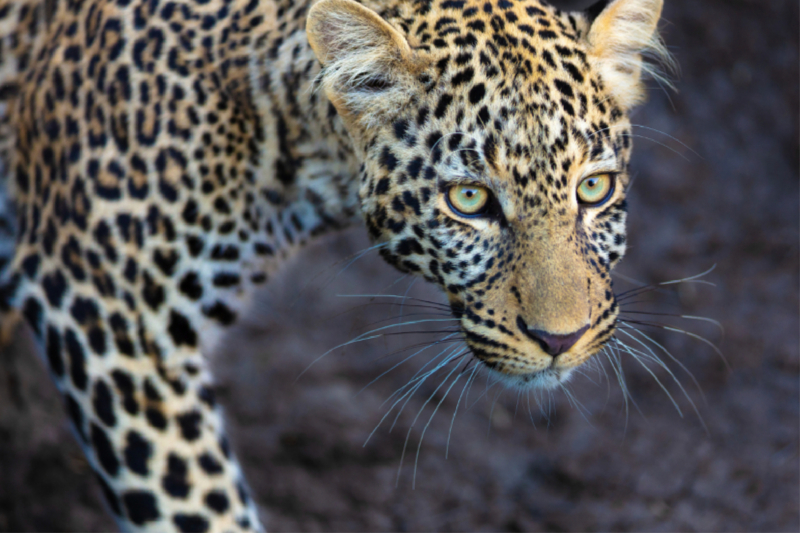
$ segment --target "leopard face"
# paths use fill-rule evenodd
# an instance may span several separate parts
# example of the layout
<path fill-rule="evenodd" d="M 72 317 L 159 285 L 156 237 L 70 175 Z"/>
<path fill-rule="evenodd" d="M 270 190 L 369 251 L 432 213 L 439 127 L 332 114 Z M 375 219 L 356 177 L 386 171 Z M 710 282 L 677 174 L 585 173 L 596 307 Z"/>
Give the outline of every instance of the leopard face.
<path fill-rule="evenodd" d="M 320 82 L 345 123 L 363 162 L 359 174 L 361 207 L 373 240 L 383 245 L 380 253 L 398 269 L 420 275 L 443 288 L 469 348 L 483 364 L 518 383 L 554 387 L 600 350 L 613 333 L 618 310 L 609 274 L 625 253 L 625 226 L 631 129 L 627 111 L 641 100 L 642 53 L 657 46 L 655 27 L 661 11 L 661 1 L 617 0 L 596 17 L 563 13 L 540 1 L 485 3 L 474 0 L 446 1 L 434 4 L 408 4 L 380 14 L 350 0 L 322 0 L 309 12 L 308 41 L 325 67 Z"/>

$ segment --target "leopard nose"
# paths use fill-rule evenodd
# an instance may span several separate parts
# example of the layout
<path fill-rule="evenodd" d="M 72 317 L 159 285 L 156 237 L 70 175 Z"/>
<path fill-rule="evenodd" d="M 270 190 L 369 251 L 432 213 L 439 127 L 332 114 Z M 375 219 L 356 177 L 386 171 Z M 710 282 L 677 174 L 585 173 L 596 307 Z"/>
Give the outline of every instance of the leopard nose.
<path fill-rule="evenodd" d="M 539 343 L 543 351 L 554 357 L 556 357 L 564 353 L 577 343 L 577 342 L 589 328 L 588 324 L 576 331 L 565 335 L 553 334 L 543 330 L 529 329 L 527 325 L 521 317 L 518 317 L 518 327 L 529 337 Z"/>

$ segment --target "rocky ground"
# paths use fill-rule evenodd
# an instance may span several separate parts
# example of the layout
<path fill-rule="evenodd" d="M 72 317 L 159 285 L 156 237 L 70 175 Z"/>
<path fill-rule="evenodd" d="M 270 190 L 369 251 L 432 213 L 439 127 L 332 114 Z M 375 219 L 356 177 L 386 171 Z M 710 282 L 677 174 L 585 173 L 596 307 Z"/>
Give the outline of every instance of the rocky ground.
<path fill-rule="evenodd" d="M 631 193 L 630 252 L 619 270 L 618 289 L 682 278 L 716 268 L 702 279 L 715 283 L 667 286 L 634 309 L 714 318 L 724 326 L 724 337 L 709 323 L 648 315 L 650 319 L 701 334 L 720 346 L 725 359 L 695 337 L 654 328 L 641 329 L 676 357 L 663 356 L 670 371 L 622 357 L 630 400 L 628 408 L 609 364 L 570 383 L 573 402 L 562 392 L 540 398 L 515 395 L 481 377 L 459 404 L 460 382 L 445 398 L 438 379 L 421 387 L 389 431 L 393 415 L 362 445 L 390 407 L 382 402 L 439 352 L 424 353 L 361 390 L 403 357 L 389 353 L 433 335 L 360 343 L 328 355 L 295 380 L 319 355 L 369 329 L 375 321 L 415 311 L 337 295 L 383 293 L 441 300 L 431 287 L 402 278 L 370 254 L 348 267 L 339 261 L 368 246 L 363 230 L 354 230 L 309 248 L 259 299 L 259 304 L 216 356 L 215 364 L 236 447 L 270 529 L 277 531 L 447 530 L 568 531 L 800 531 L 798 442 L 800 419 L 798 172 L 798 5 L 784 0 L 668 0 L 666 38 L 682 67 L 678 95 L 653 89 L 650 103 L 637 114 L 636 182 Z M 14 348 L 0 356 L 0 530 L 97 531 L 113 529 L 90 472 L 68 428 L 53 386 L 22 335 Z M 416 452 L 426 423 L 441 399 L 441 405 Z M 634 346 L 637 342 L 621 333 L 618 338 Z"/>

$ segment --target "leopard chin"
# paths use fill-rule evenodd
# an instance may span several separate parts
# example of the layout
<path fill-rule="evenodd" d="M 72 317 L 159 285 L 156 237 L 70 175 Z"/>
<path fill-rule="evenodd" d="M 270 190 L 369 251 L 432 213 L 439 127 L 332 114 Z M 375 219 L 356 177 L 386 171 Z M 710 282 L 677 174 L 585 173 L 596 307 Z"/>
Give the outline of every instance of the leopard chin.
<path fill-rule="evenodd" d="M 547 391 L 559 389 L 572 378 L 575 368 L 566 369 L 551 367 L 542 370 L 529 373 L 519 374 L 510 374 L 488 367 L 490 374 L 498 379 L 508 388 L 526 391 L 546 390 Z"/>

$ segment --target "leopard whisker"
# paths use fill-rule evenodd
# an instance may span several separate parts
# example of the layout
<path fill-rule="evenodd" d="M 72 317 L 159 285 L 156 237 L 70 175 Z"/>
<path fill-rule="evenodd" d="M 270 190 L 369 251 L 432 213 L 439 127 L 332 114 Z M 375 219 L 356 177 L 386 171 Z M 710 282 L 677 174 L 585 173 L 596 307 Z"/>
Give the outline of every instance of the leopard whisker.
<path fill-rule="evenodd" d="M 637 353 L 629 346 L 618 339 L 614 338 L 614 342 L 620 347 L 630 354 L 651 376 L 668 397 L 682 419 L 683 417 L 683 413 L 675 400 L 668 390 L 654 372 L 647 365 L 642 359 L 647 359 L 644 356 Z"/>
<path fill-rule="evenodd" d="M 490 434 L 492 423 L 494 410 L 496 405 L 499 398 L 507 389 L 501 387 L 496 393 L 492 402 L 488 418 L 487 431 L 487 438 Z"/>
<path fill-rule="evenodd" d="M 591 413 L 588 410 L 578 398 L 574 394 L 569 388 L 566 383 L 560 382 L 559 381 L 558 385 L 567 398 L 570 405 L 578 411 L 581 415 L 584 420 L 591 426 L 593 426 L 588 415 Z"/>
<path fill-rule="evenodd" d="M 701 386 L 691 371 L 687 368 L 679 361 L 662 345 L 641 331 L 636 328 L 630 328 L 633 332 L 637 333 L 653 344 L 665 353 L 682 369 L 688 374 L 701 396 L 703 403 L 707 404 L 706 398 Z M 682 385 L 672 372 L 668 371 L 685 396 L 692 406 L 706 433 L 710 433 L 699 410 Z M 655 357 L 660 360 L 649 346 L 639 339 L 634 336 L 629 332 L 624 332 L 631 338 L 639 343 L 643 347 L 649 351 Z M 662 362 L 661 364 L 662 368 L 668 368 Z"/>
<path fill-rule="evenodd" d="M 337 318 L 347 314 L 361 310 L 367 307 L 380 305 L 387 306 L 394 306 L 399 304 L 394 302 L 369 302 L 351 307 L 332 316 L 332 318 Z M 447 311 L 447 309 L 425 304 L 412 304 L 406 303 L 405 306 L 414 308 L 434 310 L 438 312 L 442 312 Z M 398 318 L 396 315 L 394 318 Z"/>
<path fill-rule="evenodd" d="M 665 330 L 683 334 L 693 338 L 710 346 L 720 357 L 725 364 L 727 369 L 731 372 L 733 372 L 732 368 L 724 354 L 717 345 L 713 343 L 709 340 L 702 336 L 694 333 L 683 330 L 669 326 L 663 326 L 662 328 Z"/>
<path fill-rule="evenodd" d="M 442 382 L 437 386 L 433 392 L 424 403 L 413 420 L 408 429 L 401 455 L 398 467 L 396 479 L 396 487 L 398 486 L 405 455 L 412 430 L 422 412 L 438 391 L 457 369 L 457 367 L 452 369 Z M 398 413 L 392 426 L 392 429 L 396 423 L 398 418 L 404 409 L 411 397 L 410 395 Z M 421 381 L 414 389 L 414 391 L 418 390 L 422 383 Z"/>
<path fill-rule="evenodd" d="M 467 407 L 467 410 L 472 409 L 483 396 L 488 395 L 488 392 L 498 383 L 499 383 L 501 378 L 497 377 L 490 385 L 489 382 L 492 376 L 490 373 L 486 373 L 486 383 L 484 391 L 474 400 L 472 404 Z"/>
<path fill-rule="evenodd" d="M 622 365 L 620 347 L 610 342 L 606 347 L 606 355 L 617 377 L 620 387 L 623 392 L 624 406 L 626 414 L 626 430 L 629 414 L 629 400 L 639 414 L 646 418 L 644 414 L 633 397 L 629 389 L 625 380 L 624 371 Z"/>
<path fill-rule="evenodd" d="M 422 445 L 426 432 L 437 412 L 449 394 L 452 389 L 459 380 L 463 374 L 463 371 L 458 373 L 456 377 L 446 391 L 434 409 L 422 432 L 419 440 L 415 459 L 413 479 L 412 482 L 412 489 L 415 489 L 416 475 L 418 463 Z M 442 383 L 443 385 L 452 374 L 452 370 Z M 453 371 L 458 370 L 455 367 Z"/>
<path fill-rule="evenodd" d="M 388 431 L 391 432 L 398 421 L 400 416 L 413 395 L 422 385 L 426 380 L 447 365 L 463 356 L 463 352 L 455 353 L 460 347 L 456 347 L 450 355 L 441 363 L 437 367 L 414 379 L 396 391 L 392 396 L 396 395 L 404 389 L 411 387 L 394 402 L 384 417 L 388 416 L 401 401 L 405 400 L 403 404 L 398 411 Z M 382 417 L 381 424 L 384 419 Z"/>
<path fill-rule="evenodd" d="M 389 241 L 365 248 L 347 257 L 341 259 L 322 269 L 308 279 L 300 288 L 293 301 L 291 302 L 290 307 L 294 306 L 300 298 L 309 288 L 317 280 L 332 269 L 341 264 L 352 259 L 342 270 L 330 277 L 322 283 L 322 287 L 326 287 L 351 266 L 369 253 L 389 245 Z"/>
<path fill-rule="evenodd" d="M 393 422 L 389 429 L 389 433 L 393 430 L 406 406 L 417 390 L 423 385 L 425 381 L 450 363 L 459 358 L 466 352 L 462 351 L 450 355 L 439 365 L 424 375 L 412 389 L 405 394 L 390 408 L 390 412 L 398 402 L 405 398 L 405 401 L 397 413 Z M 409 433 L 419 415 L 419 413 L 409 429 Z M 454 372 L 457 368 L 456 366 L 453 370 Z M 459 348 L 457 346 L 454 352 Z M 402 456 L 401 458 L 401 466 L 402 464 Z M 436 390 L 442 385 L 440 385 Z"/>
<path fill-rule="evenodd" d="M 533 401 L 535 405 L 539 408 L 540 416 L 542 415 L 542 405 L 540 396 L 540 391 L 528 389 L 526 392 L 526 399 L 527 407 L 529 418 L 533 427 L 535 428 L 537 427 L 534 415 L 533 413 L 535 409 L 531 406 L 531 399 L 533 396 Z"/>
<path fill-rule="evenodd" d="M 369 253 L 383 248 L 391 244 L 392 243 L 388 242 L 381 243 L 374 245 L 354 254 L 344 260 L 353 259 L 333 277 L 334 279 L 342 274 L 349 268 L 359 260 L 365 256 Z"/>
<path fill-rule="evenodd" d="M 579 367 L 575 368 L 575 373 L 580 375 L 591 382 L 594 385 L 598 385 L 598 382 L 593 379 L 588 372 L 598 372 L 599 376 L 599 372 L 594 364 L 595 362 L 593 358 L 588 361 Z"/>
<path fill-rule="evenodd" d="M 299 374 L 295 380 L 295 383 L 313 366 L 333 351 L 350 345 L 384 336 L 387 334 L 373 334 L 387 329 L 423 323 L 451 321 L 455 319 L 423 319 L 425 320 L 420 320 L 389 325 L 378 328 L 362 334 L 351 340 L 330 349 L 315 359 Z"/>
<path fill-rule="evenodd" d="M 598 375 L 598 379 L 602 379 L 606 382 L 607 392 L 606 401 L 603 407 L 603 411 L 606 408 L 611 398 L 611 383 L 610 378 L 606 370 L 602 360 L 598 357 L 592 357 L 589 362 L 589 365 L 595 369 Z"/>
<path fill-rule="evenodd" d="M 722 360 L 725 364 L 727 369 L 732 372 L 733 370 L 723 353 L 718 346 L 706 338 L 698 334 L 670 326 L 664 324 L 627 319 L 624 321 L 631 325 L 638 325 L 655 328 L 682 334 L 695 339 L 711 347 Z"/>
<path fill-rule="evenodd" d="M 709 274 L 715 270 L 717 266 L 715 263 L 714 265 L 705 271 L 699 274 L 680 279 L 662 282 L 657 285 L 668 285 L 681 283 L 686 282 L 701 282 L 713 286 L 717 286 L 713 283 L 705 280 L 699 279 Z"/>
<path fill-rule="evenodd" d="M 383 406 L 402 391 L 414 383 L 412 387 L 397 398 L 370 433 L 362 446 L 366 446 L 374 434 L 399 403 L 406 399 L 395 418 L 389 430 L 391 432 L 405 406 L 413 395 L 429 377 L 448 364 L 457 358 L 459 354 L 454 354 L 448 356 L 438 365 L 433 369 L 405 384 L 389 396 L 380 406 Z M 441 351 L 433 360 L 437 359 L 449 349 Z"/>
<path fill-rule="evenodd" d="M 411 348 L 407 347 L 383 357 L 387 357 L 418 346 L 423 346 L 423 348 L 407 357 L 379 375 L 371 381 L 356 393 L 356 397 L 359 395 L 365 390 L 386 375 L 408 361 L 420 354 L 436 345 L 447 341 L 448 338 L 457 334 L 453 333 L 432 343 L 422 343 L 415 345 Z"/>
<path fill-rule="evenodd" d="M 387 337 L 392 337 L 404 335 L 424 335 L 446 333 L 457 332 L 461 332 L 460 326 L 452 326 L 437 330 L 420 330 L 397 332 L 392 332 L 381 335 Z"/>
<path fill-rule="evenodd" d="M 371 322 L 365 325 L 365 327 L 371 327 L 380 324 L 404 318 L 419 317 L 445 317 L 450 316 L 452 318 L 452 316 L 448 314 L 439 312 L 436 313 L 432 312 L 420 312 L 404 315 L 397 315 L 390 317 L 385 318 Z M 459 319 L 453 319 L 454 321 Z"/>
<path fill-rule="evenodd" d="M 420 342 L 411 344 L 386 354 L 377 357 L 376 360 L 379 361 L 406 351 L 421 347 L 425 347 L 429 348 L 441 344 L 448 344 L 458 342 L 463 342 L 463 338 L 459 337 L 455 338 L 443 338 L 437 340 Z M 453 333 L 460 333 L 457 331 L 429 331 L 428 333 L 447 333 L 449 337 Z"/>
<path fill-rule="evenodd" d="M 338 294 L 335 296 L 345 298 L 384 298 L 405 299 L 413 301 L 420 302 L 434 306 L 438 306 L 444 309 L 450 310 L 450 305 L 439 302 L 413 297 L 407 297 L 398 295 L 386 294 Z M 378 301 L 373 303 L 379 303 Z"/>
<path fill-rule="evenodd" d="M 471 382 L 474 378 L 476 372 L 479 366 L 476 362 L 471 373 L 460 394 L 452 417 L 451 422 L 448 433 L 448 436 L 446 444 L 445 459 L 447 460 L 449 451 L 449 447 L 452 431 L 457 413 L 463 396 L 465 391 Z M 462 373 L 466 371 L 467 367 L 462 370 Z M 471 362 L 475 360 L 471 359 L 468 361 Z"/>
<path fill-rule="evenodd" d="M 665 369 L 687 399 L 707 432 L 708 429 L 701 414 L 695 403 L 676 376 L 648 345 L 628 331 L 620 330 L 620 333 L 624 334 L 647 350 L 651 359 L 664 369 Z M 672 354 L 665 350 L 669 357 L 674 361 L 688 374 L 695 384 L 700 392 L 705 403 L 705 398 L 699 384 L 692 373 L 682 364 L 673 357 Z M 648 356 L 644 352 L 631 347 L 635 351 L 644 356 Z M 635 328 L 633 330 L 648 339 L 650 338 Z"/>
<path fill-rule="evenodd" d="M 465 399 L 465 409 L 468 410 L 470 409 L 469 400 L 468 400 L 471 389 L 476 380 L 474 378 L 469 384 L 466 394 Z"/>
<path fill-rule="evenodd" d="M 669 294 L 668 292 L 655 285 L 651 285 L 643 287 L 638 287 L 615 295 L 617 302 L 621 304 L 627 300 L 631 298 L 635 297 L 652 292 L 661 292 L 665 294 Z"/>
<path fill-rule="evenodd" d="M 690 315 L 675 314 L 632 310 L 628 310 L 620 313 L 620 315 L 627 314 L 634 314 L 654 316 L 660 316 L 684 319 L 689 320 L 706 322 L 715 325 L 723 337 L 725 333 L 725 330 L 723 326 L 719 321 L 706 317 Z"/>
<path fill-rule="evenodd" d="M 552 391 L 549 389 L 543 390 L 539 389 L 534 391 L 534 396 L 540 408 L 540 413 L 547 423 L 548 429 L 552 424 L 552 415 L 554 415 L 556 411 L 556 407 L 553 401 Z M 537 398 L 537 396 L 541 394 L 546 394 L 547 398 L 546 411 L 544 401 Z"/>
<path fill-rule="evenodd" d="M 688 162 L 691 162 L 691 160 L 674 148 L 666 144 L 659 141 L 643 135 L 631 133 L 630 134 L 620 133 L 622 137 L 636 138 L 650 141 L 672 152 Z M 657 130 L 651 130 L 662 134 L 686 148 L 695 155 L 702 160 L 703 158 L 692 149 L 687 146 L 683 143 L 674 138 Z M 588 136 L 589 138 L 606 131 L 610 131 L 611 127 L 598 130 Z M 637 126 L 632 124 L 631 126 Z"/>
<path fill-rule="evenodd" d="M 403 299 L 400 304 L 400 315 L 402 318 L 403 312 L 403 308 L 407 298 L 408 298 L 408 294 L 411 289 L 414 285 L 420 278 L 413 278 L 411 282 L 407 288 L 405 293 L 404 294 Z"/>
<path fill-rule="evenodd" d="M 659 287 L 689 282 L 694 283 L 700 283 L 712 286 L 716 286 L 714 283 L 700 279 L 714 271 L 717 265 L 715 264 L 702 273 L 684 278 L 662 282 L 655 284 L 642 284 L 642 286 L 624 291 L 615 295 L 618 302 L 621 302 L 625 299 L 640 294 L 657 290 Z M 633 283 L 641 284 L 642 283 L 620 273 L 613 274 Z"/>
<path fill-rule="evenodd" d="M 431 373 L 434 373 L 445 365 L 450 362 L 449 357 L 451 356 L 445 356 L 445 360 L 441 363 L 437 364 L 432 370 L 425 370 L 428 366 L 432 364 L 446 353 L 451 350 L 454 352 L 459 348 L 457 347 L 448 346 L 435 356 L 428 361 L 412 376 L 408 382 L 393 392 L 381 405 L 382 406 L 392 400 L 396 395 L 400 394 L 409 387 L 414 385 L 421 380 L 427 379 Z M 391 409 L 393 409 L 394 404 Z"/>
<path fill-rule="evenodd" d="M 700 159 L 705 160 L 702 156 L 688 145 L 675 137 L 655 128 L 650 127 L 638 124 L 631 124 L 631 126 L 643 129 L 664 135 L 664 136 L 677 143 L 691 152 Z"/>

